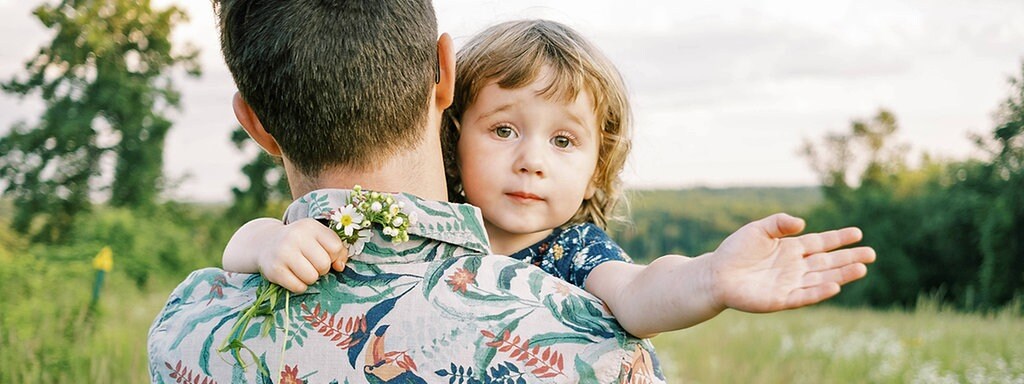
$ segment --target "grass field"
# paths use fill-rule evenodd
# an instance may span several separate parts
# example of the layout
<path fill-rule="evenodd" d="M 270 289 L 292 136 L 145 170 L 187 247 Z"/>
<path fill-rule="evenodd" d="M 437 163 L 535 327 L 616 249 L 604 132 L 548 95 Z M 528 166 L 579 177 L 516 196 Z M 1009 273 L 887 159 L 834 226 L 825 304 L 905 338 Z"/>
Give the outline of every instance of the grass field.
<path fill-rule="evenodd" d="M 712 383 L 1024 383 L 1024 319 L 1017 308 L 990 315 L 963 314 L 945 310 L 925 300 L 916 312 L 861 310 L 826 307 L 817 307 L 767 315 L 727 312 L 709 322 L 687 330 L 662 335 L 654 339 L 668 382 Z M 44 309 L 35 323 L 18 317 L 33 316 L 38 310 L 5 316 L 0 332 L 0 383 L 78 383 L 82 382 L 147 383 L 145 337 L 149 325 L 174 283 L 158 282 L 145 292 L 137 291 L 126 278 L 113 273 L 96 316 L 87 316 L 88 289 L 76 291 L 62 285 L 63 291 L 22 304 Z"/>
<path fill-rule="evenodd" d="M 992 315 L 964 314 L 942 309 L 925 299 L 915 312 L 863 310 L 828 307 L 815 307 L 773 314 L 757 315 L 729 311 L 710 321 L 693 328 L 659 336 L 654 341 L 667 376 L 674 382 L 703 383 L 1024 383 L 1024 323 L 1018 308 L 1010 308 Z"/>

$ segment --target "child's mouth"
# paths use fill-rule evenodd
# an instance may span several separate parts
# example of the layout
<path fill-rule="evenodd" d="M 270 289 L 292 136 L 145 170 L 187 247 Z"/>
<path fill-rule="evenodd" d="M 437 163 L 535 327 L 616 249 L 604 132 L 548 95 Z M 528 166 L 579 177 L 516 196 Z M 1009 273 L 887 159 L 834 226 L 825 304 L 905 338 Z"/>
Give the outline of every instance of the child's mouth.
<path fill-rule="evenodd" d="M 520 202 L 526 203 L 531 202 L 536 202 L 543 201 L 544 199 L 534 194 L 526 192 L 518 191 L 514 192 L 506 193 L 506 196 L 508 196 L 514 200 Z"/>

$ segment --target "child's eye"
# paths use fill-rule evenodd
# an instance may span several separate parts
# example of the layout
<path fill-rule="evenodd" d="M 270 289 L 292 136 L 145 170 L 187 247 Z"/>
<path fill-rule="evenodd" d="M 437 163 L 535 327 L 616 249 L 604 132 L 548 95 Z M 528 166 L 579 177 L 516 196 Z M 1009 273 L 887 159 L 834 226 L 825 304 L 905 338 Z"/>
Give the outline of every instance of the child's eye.
<path fill-rule="evenodd" d="M 498 137 L 503 138 L 507 138 L 514 137 L 516 134 L 514 130 L 510 127 L 506 126 L 498 126 L 493 131 Z"/>
<path fill-rule="evenodd" d="M 553 137 L 552 142 L 556 147 L 561 148 L 567 148 L 571 145 L 571 141 L 566 137 L 562 136 L 558 136 L 554 138 Z"/>
<path fill-rule="evenodd" d="M 569 148 L 576 145 L 576 139 L 571 135 L 567 133 L 562 133 L 552 138 L 550 141 L 554 146 L 558 148 L 563 149 Z"/>

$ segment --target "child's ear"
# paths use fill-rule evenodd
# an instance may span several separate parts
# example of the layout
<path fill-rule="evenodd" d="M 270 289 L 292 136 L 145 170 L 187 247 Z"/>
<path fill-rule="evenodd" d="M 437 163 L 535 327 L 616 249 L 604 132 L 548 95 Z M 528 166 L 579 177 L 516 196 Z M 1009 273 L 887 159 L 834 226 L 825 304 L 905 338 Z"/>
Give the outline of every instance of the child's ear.
<path fill-rule="evenodd" d="M 265 151 L 272 156 L 281 157 L 281 151 L 277 142 L 266 130 L 252 109 L 248 104 L 241 96 L 239 92 L 235 92 L 233 99 L 233 108 L 236 118 L 243 128 L 256 143 Z"/>

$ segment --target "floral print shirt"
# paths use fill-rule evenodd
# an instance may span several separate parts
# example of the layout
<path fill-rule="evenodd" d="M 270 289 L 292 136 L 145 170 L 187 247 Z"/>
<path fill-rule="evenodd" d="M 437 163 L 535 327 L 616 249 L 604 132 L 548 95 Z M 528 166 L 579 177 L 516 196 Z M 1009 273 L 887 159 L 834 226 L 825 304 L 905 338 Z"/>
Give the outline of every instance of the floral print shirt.
<path fill-rule="evenodd" d="M 271 317 L 256 317 L 242 337 L 241 365 L 230 352 L 218 352 L 241 313 L 253 303 L 262 280 L 259 274 L 229 273 L 215 267 L 195 271 L 173 291 L 151 327 L 148 336 L 149 369 L 153 383 L 528 383 L 658 383 L 664 380 L 650 342 L 629 336 L 595 297 L 533 266 L 505 256 L 491 256 L 477 207 L 424 200 L 406 193 L 393 196 L 420 220 L 408 228 L 409 241 L 394 245 L 377 229 L 360 254 L 352 256 L 343 272 L 329 272 L 303 294 L 294 294 L 276 304 Z M 286 223 L 307 217 L 322 218 L 347 202 L 350 190 L 318 190 L 305 195 L 287 208 Z"/>
<path fill-rule="evenodd" d="M 592 223 L 582 223 L 556 228 L 544 239 L 527 248 L 514 253 L 510 257 L 527 262 L 539 267 L 546 272 L 562 279 L 578 287 L 583 288 L 587 277 L 596 266 L 609 261 L 617 261 L 632 262 L 625 252 L 599 227 Z"/>

